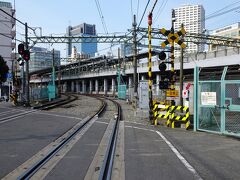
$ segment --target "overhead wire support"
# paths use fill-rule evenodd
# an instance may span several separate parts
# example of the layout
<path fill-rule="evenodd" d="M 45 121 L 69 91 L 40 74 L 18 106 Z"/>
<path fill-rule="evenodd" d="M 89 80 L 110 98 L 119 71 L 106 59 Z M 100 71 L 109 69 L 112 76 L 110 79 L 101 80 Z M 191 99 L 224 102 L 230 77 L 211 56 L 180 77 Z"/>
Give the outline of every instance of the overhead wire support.
<path fill-rule="evenodd" d="M 105 35 L 105 36 L 67 36 L 50 36 L 32 37 L 28 37 L 29 40 L 34 42 L 35 43 L 67 43 L 70 39 L 72 42 L 73 43 L 92 43 L 97 41 L 99 43 L 112 43 L 127 42 L 131 42 L 132 40 L 132 36 L 126 35 L 114 35 L 109 36 Z"/>
<path fill-rule="evenodd" d="M 198 44 L 210 44 L 222 46 L 233 47 L 240 47 L 240 39 L 233 38 L 220 36 L 210 35 L 194 33 L 191 33 L 187 32 L 184 37 L 184 42 L 192 42 Z M 166 40 L 166 37 L 163 36 L 157 28 L 152 28 L 152 39 L 155 39 Z M 149 29 L 140 27 L 139 29 L 138 27 L 138 33 L 141 33 L 141 40 L 145 38 L 148 38 L 148 30 Z"/>

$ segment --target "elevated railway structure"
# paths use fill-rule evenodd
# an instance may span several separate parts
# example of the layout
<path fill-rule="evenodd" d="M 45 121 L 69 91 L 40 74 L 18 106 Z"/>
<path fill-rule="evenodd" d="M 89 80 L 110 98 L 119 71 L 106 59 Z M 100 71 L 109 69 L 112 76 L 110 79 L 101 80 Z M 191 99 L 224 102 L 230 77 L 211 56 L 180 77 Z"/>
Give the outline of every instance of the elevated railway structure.
<path fill-rule="evenodd" d="M 62 91 L 70 91 L 86 93 L 104 93 L 111 94 L 116 93 L 116 83 L 118 68 L 117 70 L 118 63 L 122 63 L 121 70 L 122 78 L 127 86 L 127 92 L 129 92 L 133 86 L 133 76 L 134 68 L 132 62 L 132 56 L 122 58 L 111 58 L 103 57 L 86 59 L 79 62 L 64 65 L 60 67 L 61 74 L 60 78 Z M 204 52 L 195 54 L 190 54 L 186 57 L 184 57 L 184 83 L 188 82 L 193 83 L 193 72 L 195 66 L 204 67 L 209 67 L 209 70 L 204 73 L 206 79 L 209 78 L 209 74 L 214 71 L 217 73 L 221 71 L 222 67 L 227 66 L 231 67 L 229 71 L 232 75 L 230 76 L 234 79 L 240 78 L 239 75 L 239 68 L 240 48 L 228 48 L 226 49 L 208 53 Z M 46 85 L 50 81 L 51 69 L 50 68 L 39 71 L 31 72 L 31 81 L 32 86 L 39 86 L 41 83 Z M 159 96 L 161 92 L 158 85 L 160 75 L 158 67 L 160 63 L 157 58 L 158 51 L 153 51 L 155 58 L 152 69 L 154 86 L 153 91 L 154 97 Z M 147 53 L 137 55 L 139 59 L 138 72 L 138 80 L 146 80 L 147 76 Z M 177 83 L 179 79 L 180 64 L 178 57 L 175 61 L 175 67 L 177 75 Z M 58 69 L 56 73 L 58 73 Z M 57 77 L 56 81 L 58 81 Z"/>
<path fill-rule="evenodd" d="M 128 56 L 117 58 L 108 57 L 104 56 L 80 60 L 73 63 L 56 68 L 59 75 L 57 79 L 58 81 L 58 87 L 62 89 L 62 92 L 69 91 L 73 92 L 92 93 L 102 93 L 106 94 L 108 93 L 115 94 L 116 90 L 116 85 L 117 73 L 122 73 L 122 79 L 127 86 L 128 92 L 138 84 L 139 80 L 145 80 L 147 77 L 147 62 L 148 53 L 134 54 Z M 239 64 L 238 60 L 239 56 L 240 40 L 226 37 L 215 36 L 202 34 L 187 33 L 183 40 L 186 42 L 192 42 L 198 44 L 213 44 L 217 46 L 222 46 L 226 47 L 224 50 L 212 52 L 200 52 L 184 57 L 184 81 L 193 81 L 193 70 L 196 65 L 200 67 L 216 67 L 216 72 L 220 66 L 235 66 Z M 146 28 L 133 29 L 128 32 L 128 34 L 118 35 L 97 36 L 79 37 L 68 37 L 64 36 L 60 37 L 52 36 L 28 37 L 29 42 L 32 42 L 32 46 L 38 43 L 67 43 L 70 38 L 73 43 L 89 43 L 93 42 L 104 43 L 133 43 L 134 47 L 137 47 L 140 42 L 147 37 L 148 32 Z M 50 77 L 52 69 L 50 68 L 30 73 L 31 79 L 31 83 L 36 87 L 50 81 Z M 160 79 L 159 68 L 158 69 L 159 63 L 157 56 L 155 62 L 153 59 L 153 68 L 152 66 L 154 88 L 153 89 L 155 95 L 158 96 L 160 91 L 158 85 Z M 152 39 L 159 41 L 163 41 L 167 39 L 161 35 L 159 29 L 153 28 L 152 33 Z M 175 67 L 176 73 L 178 76 L 180 69 L 180 59 L 175 58 Z M 155 56 L 162 50 L 159 45 L 159 50 L 152 50 L 153 56 Z M 133 41 L 133 31 L 136 31 L 137 41 Z M 136 57 L 138 63 L 137 68 L 134 62 Z M 119 72 L 118 67 L 121 67 Z M 138 76 L 137 80 L 134 79 Z"/>

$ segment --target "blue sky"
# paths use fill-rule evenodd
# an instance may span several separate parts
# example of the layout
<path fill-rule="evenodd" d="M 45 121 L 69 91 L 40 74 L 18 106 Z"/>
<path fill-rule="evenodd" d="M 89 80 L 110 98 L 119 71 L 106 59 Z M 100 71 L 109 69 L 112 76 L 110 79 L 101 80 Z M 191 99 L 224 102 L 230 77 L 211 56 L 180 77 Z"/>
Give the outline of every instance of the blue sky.
<path fill-rule="evenodd" d="M 33 27 L 42 27 L 44 35 L 57 34 L 64 34 L 68 25 L 74 26 L 85 22 L 91 24 L 96 24 L 97 33 L 105 33 L 97 8 L 95 0 L 15 0 L 17 18 Z M 142 16 L 145 7 L 147 3 L 147 0 L 98 0 L 101 7 L 102 13 L 109 33 L 122 32 L 128 32 L 126 30 L 131 28 L 132 20 L 132 14 L 136 14 L 138 22 Z M 153 28 L 154 27 L 160 28 L 165 27 L 167 30 L 170 26 L 171 21 L 170 17 L 172 8 L 178 7 L 183 4 L 201 4 L 205 7 L 206 16 L 223 8 L 228 5 L 239 1 L 235 0 L 181 0 L 159 0 L 153 13 L 153 19 L 157 18 L 154 22 Z M 217 28 L 240 21 L 240 10 L 236 10 L 223 15 L 206 21 L 206 29 L 212 29 Z M 142 27 L 147 27 L 147 15 L 156 0 L 151 0 L 145 15 L 141 24 Z M 20 33 L 23 33 L 23 26 L 19 25 L 17 26 L 18 38 L 21 39 Z M 14 5 L 14 0 L 2 0 L 13 3 Z M 63 47 L 56 46 L 54 48 L 63 49 Z M 234 6 L 240 6 L 240 2 Z M 102 47 L 98 47 L 99 51 Z"/>

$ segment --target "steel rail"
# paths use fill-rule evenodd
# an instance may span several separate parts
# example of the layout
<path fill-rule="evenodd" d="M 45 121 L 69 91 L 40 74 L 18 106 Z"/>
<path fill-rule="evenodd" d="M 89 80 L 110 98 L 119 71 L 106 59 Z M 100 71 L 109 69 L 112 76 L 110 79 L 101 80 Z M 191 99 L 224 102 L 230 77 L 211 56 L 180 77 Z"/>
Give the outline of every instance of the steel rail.
<path fill-rule="evenodd" d="M 81 125 L 80 127 L 75 130 L 66 138 L 59 144 L 56 146 L 45 156 L 37 162 L 30 168 L 17 178 L 19 180 L 23 180 L 31 178 L 43 165 L 47 162 L 65 145 L 79 132 L 96 116 L 99 116 L 104 111 L 106 106 L 106 102 L 105 102 L 101 100 L 102 104 L 98 111 Z M 99 99 L 98 97 L 97 99 Z"/>
<path fill-rule="evenodd" d="M 101 180 L 110 180 L 111 178 L 113 164 L 114 160 L 114 156 L 117 142 L 117 138 L 119 126 L 119 122 L 121 119 L 121 108 L 120 104 L 113 100 L 108 98 L 105 98 L 113 102 L 117 108 L 117 114 L 116 121 L 114 125 L 114 128 L 111 134 L 109 142 L 105 155 L 104 159 L 103 164 L 100 170 L 100 174 L 98 179 Z"/>

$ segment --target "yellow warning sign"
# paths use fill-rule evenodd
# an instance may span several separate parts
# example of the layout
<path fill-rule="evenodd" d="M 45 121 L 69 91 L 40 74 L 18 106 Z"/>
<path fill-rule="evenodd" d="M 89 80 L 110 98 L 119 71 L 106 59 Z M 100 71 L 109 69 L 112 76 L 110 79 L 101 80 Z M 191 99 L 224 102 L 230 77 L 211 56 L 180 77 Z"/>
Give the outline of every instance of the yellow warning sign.
<path fill-rule="evenodd" d="M 166 96 L 169 97 L 178 97 L 179 95 L 179 91 L 177 90 L 167 90 L 166 92 Z"/>
<path fill-rule="evenodd" d="M 168 37 L 168 39 L 161 43 L 162 48 L 163 48 L 167 47 L 165 46 L 171 43 L 175 43 L 174 42 L 180 45 L 182 49 L 183 48 L 186 48 L 186 44 L 181 40 L 178 38 L 181 36 L 185 34 L 186 34 L 186 32 L 184 28 L 180 28 L 182 29 L 178 31 L 179 32 L 173 33 L 170 31 L 163 28 L 161 30 L 160 28 L 160 33 L 163 34 L 163 35 Z"/>

